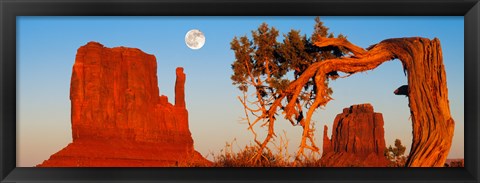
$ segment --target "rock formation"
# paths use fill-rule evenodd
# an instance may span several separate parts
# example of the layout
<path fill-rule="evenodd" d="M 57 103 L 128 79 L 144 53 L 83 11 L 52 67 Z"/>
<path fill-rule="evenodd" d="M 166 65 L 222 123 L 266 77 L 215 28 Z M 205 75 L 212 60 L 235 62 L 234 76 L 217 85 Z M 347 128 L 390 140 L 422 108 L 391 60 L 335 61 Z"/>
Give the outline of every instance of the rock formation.
<path fill-rule="evenodd" d="M 324 127 L 323 147 L 323 153 L 319 163 L 323 166 L 336 167 L 350 167 L 354 166 L 367 167 L 383 167 L 387 166 L 389 162 L 384 155 L 384 151 L 386 147 L 384 136 L 384 123 L 382 113 L 375 113 L 371 104 L 359 104 L 343 109 L 343 113 L 337 115 L 333 125 L 332 137 L 330 140 L 327 135 L 327 126 Z"/>
<path fill-rule="evenodd" d="M 159 91 L 157 79 L 157 66 L 155 57 L 138 49 L 125 47 L 107 48 L 97 42 L 90 42 L 78 49 L 72 75 L 70 90 L 72 136 L 73 142 L 55 154 L 38 166 L 42 167 L 75 166 L 179 166 L 190 164 L 205 165 L 210 163 L 193 149 L 193 141 L 188 125 L 188 112 L 186 108 L 184 96 L 184 86 L 186 77 L 182 68 L 177 68 L 176 72 L 175 95 L 175 105 L 170 104 L 166 96 L 159 96 Z"/>

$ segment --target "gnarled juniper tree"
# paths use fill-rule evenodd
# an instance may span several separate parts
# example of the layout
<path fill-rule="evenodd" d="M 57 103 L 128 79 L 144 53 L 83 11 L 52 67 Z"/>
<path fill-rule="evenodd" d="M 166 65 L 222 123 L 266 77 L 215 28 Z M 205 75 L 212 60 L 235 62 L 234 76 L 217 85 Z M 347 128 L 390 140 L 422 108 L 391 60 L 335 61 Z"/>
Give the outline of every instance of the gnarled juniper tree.
<path fill-rule="evenodd" d="M 342 35 L 334 37 L 317 17 L 315 29 L 310 38 L 305 35 L 300 35 L 300 31 L 293 30 L 284 36 L 283 42 L 277 42 L 278 31 L 264 23 L 256 30 L 252 31 L 252 40 L 245 36 L 239 38 L 235 37 L 231 43 L 231 48 L 235 53 L 235 60 L 232 65 L 233 73 L 231 78 L 234 84 L 243 92 L 243 97 L 238 97 L 244 108 L 249 128 L 255 136 L 254 140 L 260 147 L 257 154 L 261 154 L 275 134 L 274 130 L 276 118 L 280 115 L 295 125 L 300 124 L 303 128 L 303 132 L 297 158 L 303 156 L 305 148 L 317 153 L 319 149 L 315 144 L 313 137 L 313 127 L 310 122 L 314 111 L 320 107 L 326 105 L 331 99 L 332 90 L 328 85 L 329 80 L 339 78 L 338 72 L 348 73 L 347 77 L 353 74 L 374 69 L 384 62 L 396 59 L 401 61 L 408 78 L 408 94 L 413 130 L 412 146 L 405 166 L 443 166 L 451 146 L 453 136 L 454 122 L 450 113 L 445 69 L 443 63 L 440 41 L 436 38 L 432 40 L 420 37 L 387 39 L 365 49 L 352 44 Z M 263 141 L 257 140 L 257 135 L 253 127 L 259 123 L 263 126 L 268 127 L 268 133 Z M 254 90 L 251 95 L 247 92 Z M 262 158 L 258 156 L 252 159 Z"/>

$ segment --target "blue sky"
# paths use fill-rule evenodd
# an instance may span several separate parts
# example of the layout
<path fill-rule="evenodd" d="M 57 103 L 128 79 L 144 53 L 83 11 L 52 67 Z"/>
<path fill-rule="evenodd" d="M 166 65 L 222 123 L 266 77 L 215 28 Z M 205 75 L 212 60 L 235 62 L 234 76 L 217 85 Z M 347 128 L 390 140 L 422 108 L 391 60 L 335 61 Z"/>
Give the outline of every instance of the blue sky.
<path fill-rule="evenodd" d="M 315 17 L 17 17 L 17 166 L 33 166 L 40 163 L 51 155 L 67 145 L 71 140 L 69 87 L 71 74 L 76 52 L 79 47 L 90 41 L 99 42 L 107 47 L 124 46 L 138 48 L 147 53 L 155 55 L 157 59 L 160 94 L 167 95 L 172 103 L 174 97 L 175 67 L 184 67 L 187 75 L 186 90 L 186 100 L 189 113 L 189 123 L 196 149 L 205 156 L 211 152 L 218 153 L 225 143 L 236 139 L 238 146 L 242 147 L 251 141 L 252 135 L 246 130 L 247 126 L 239 120 L 243 115 L 243 108 L 235 97 L 242 94 L 230 83 L 231 65 L 235 58 L 230 48 L 230 43 L 234 36 L 250 35 L 263 21 L 279 30 L 281 35 L 285 34 L 291 29 L 301 30 L 302 34 L 311 35 Z M 326 26 L 335 34 L 343 33 L 353 43 L 364 48 L 388 38 L 421 36 L 432 39 L 436 37 L 440 39 L 446 68 L 450 104 L 452 115 L 456 123 L 453 145 L 448 158 L 463 158 L 464 154 L 464 94 L 464 28 L 463 17 L 355 17 L 344 16 L 340 17 L 320 17 Z M 335 116 L 344 108 L 354 104 L 371 103 L 376 111 L 383 113 L 385 124 L 385 138 L 387 145 L 392 144 L 397 137 L 410 149 L 411 139 L 411 122 L 409 118 L 408 101 L 406 97 L 393 95 L 393 90 L 407 82 L 399 60 L 394 60 L 383 64 L 376 69 L 331 82 L 334 100 L 329 103 L 324 110 L 318 110 L 314 116 L 317 144 L 321 147 L 324 125 L 331 127 Z M 279 120 L 277 130 L 278 134 L 285 130 L 290 141 L 288 150 L 293 154 L 300 143 L 301 127 L 293 127 L 287 122 Z M 206 42 L 202 49 L 196 50 L 189 49 L 184 42 L 185 33 L 192 29 L 199 29 L 205 34 Z"/>

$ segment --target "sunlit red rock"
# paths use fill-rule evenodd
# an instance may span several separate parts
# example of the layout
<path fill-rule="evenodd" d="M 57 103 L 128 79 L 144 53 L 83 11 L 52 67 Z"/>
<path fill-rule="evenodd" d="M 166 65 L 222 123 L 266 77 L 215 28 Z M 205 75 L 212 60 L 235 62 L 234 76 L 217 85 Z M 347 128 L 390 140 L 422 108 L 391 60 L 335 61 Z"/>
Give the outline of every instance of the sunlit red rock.
<path fill-rule="evenodd" d="M 343 113 L 337 115 L 334 121 L 331 140 L 327 137 L 327 126 L 324 127 L 323 148 L 323 153 L 319 163 L 323 166 L 334 167 L 349 167 L 353 166 L 368 167 L 382 167 L 387 166 L 389 162 L 384 155 L 384 151 L 386 147 L 383 127 L 384 123 L 382 114 L 374 112 L 372 105 L 368 104 L 359 104 L 343 109 Z"/>
<path fill-rule="evenodd" d="M 122 47 L 107 48 L 97 42 L 90 42 L 78 49 L 73 69 L 70 89 L 72 134 L 73 142 L 55 154 L 38 166 L 155 166 L 206 165 L 210 163 L 193 149 L 193 140 L 188 125 L 188 112 L 186 108 L 184 87 L 186 78 L 182 68 L 177 68 L 176 72 L 175 97 L 175 105 L 170 104 L 166 96 L 159 96 L 159 91 L 157 77 L 157 64 L 154 56 L 143 52 L 139 49 Z"/>

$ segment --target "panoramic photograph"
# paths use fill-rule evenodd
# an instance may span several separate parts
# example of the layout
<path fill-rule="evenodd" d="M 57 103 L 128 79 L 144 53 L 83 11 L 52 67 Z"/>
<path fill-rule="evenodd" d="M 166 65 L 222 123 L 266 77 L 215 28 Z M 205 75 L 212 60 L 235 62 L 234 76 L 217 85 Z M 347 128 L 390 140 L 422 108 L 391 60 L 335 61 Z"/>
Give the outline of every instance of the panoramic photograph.
<path fill-rule="evenodd" d="M 207 16 L 67 16 L 17 16 L 17 70 L 16 167 L 306 167 L 464 167 L 464 16 Z"/>

